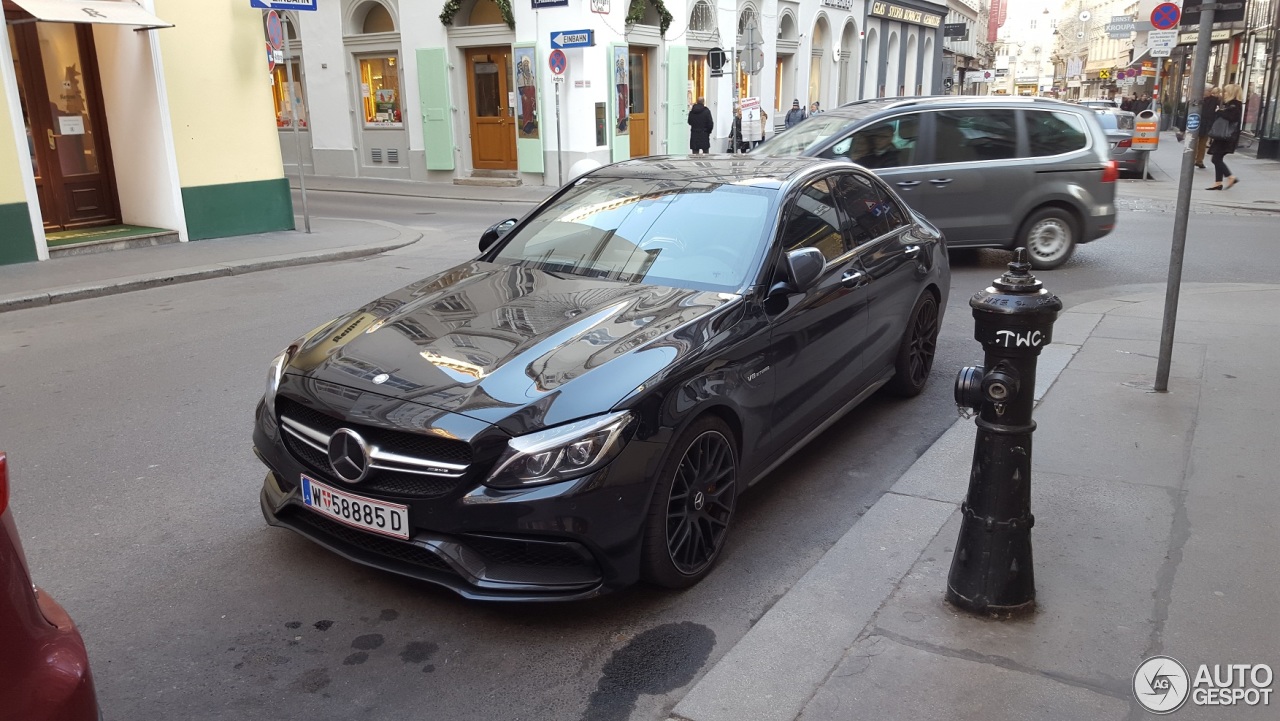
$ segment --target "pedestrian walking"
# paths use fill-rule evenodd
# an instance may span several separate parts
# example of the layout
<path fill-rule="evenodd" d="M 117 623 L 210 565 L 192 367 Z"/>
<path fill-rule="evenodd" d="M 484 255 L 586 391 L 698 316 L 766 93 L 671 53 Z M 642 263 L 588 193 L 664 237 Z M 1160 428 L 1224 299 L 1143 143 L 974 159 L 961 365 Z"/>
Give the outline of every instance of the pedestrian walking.
<path fill-rule="evenodd" d="M 1195 156 L 1195 167 L 1202 169 L 1206 168 L 1204 161 L 1210 138 L 1208 134 L 1216 119 L 1220 101 L 1221 89 L 1215 86 L 1208 89 L 1202 101 L 1200 130 L 1198 135 Z"/>
<path fill-rule="evenodd" d="M 693 154 L 705 154 L 709 152 L 711 134 L 714 127 L 714 120 L 710 109 L 705 106 L 705 98 L 699 97 L 689 112 L 688 117 L 688 124 L 690 128 L 690 149 Z"/>
<path fill-rule="evenodd" d="M 1129 97 L 1124 97 L 1121 103 L 1120 107 L 1122 111 L 1134 112 L 1134 99 Z"/>
<path fill-rule="evenodd" d="M 1243 113 L 1243 97 L 1241 85 L 1231 84 L 1222 88 L 1221 101 L 1214 124 L 1209 131 L 1210 140 L 1208 151 L 1215 168 L 1215 184 L 1206 190 L 1223 190 L 1230 189 L 1239 182 L 1224 161 L 1225 155 L 1234 153 L 1238 144 Z"/>
<path fill-rule="evenodd" d="M 803 109 L 800 105 L 798 99 L 795 99 L 791 108 L 784 117 L 784 124 L 785 128 L 789 129 L 798 123 L 802 121 L 807 117 Z"/>

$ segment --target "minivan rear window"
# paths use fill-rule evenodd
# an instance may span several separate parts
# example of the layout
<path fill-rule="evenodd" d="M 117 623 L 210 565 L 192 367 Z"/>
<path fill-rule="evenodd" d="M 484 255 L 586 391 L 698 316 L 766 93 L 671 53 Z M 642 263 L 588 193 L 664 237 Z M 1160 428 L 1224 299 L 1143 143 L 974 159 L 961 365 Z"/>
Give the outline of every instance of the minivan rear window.
<path fill-rule="evenodd" d="M 1077 114 L 1058 111 L 1027 110 L 1026 117 L 1031 156 L 1038 157 L 1057 155 L 1084 149 L 1088 146 L 1088 132 L 1082 119 Z"/>

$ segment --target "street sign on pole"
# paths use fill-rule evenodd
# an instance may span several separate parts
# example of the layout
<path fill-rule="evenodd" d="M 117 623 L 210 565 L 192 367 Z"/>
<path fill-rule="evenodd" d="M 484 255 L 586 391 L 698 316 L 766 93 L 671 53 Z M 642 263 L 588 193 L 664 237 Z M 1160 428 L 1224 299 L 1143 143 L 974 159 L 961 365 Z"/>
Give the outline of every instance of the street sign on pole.
<path fill-rule="evenodd" d="M 317 0 L 249 0 L 251 7 L 256 9 L 271 10 L 280 10 L 313 11 L 317 10 Z"/>
<path fill-rule="evenodd" d="M 559 49 L 555 49 L 550 54 L 548 59 L 549 67 L 552 72 L 555 76 L 562 76 L 567 67 L 567 59 L 563 51 Z"/>
<path fill-rule="evenodd" d="M 1151 24 L 1158 30 L 1169 30 L 1177 27 L 1181 13 L 1180 8 L 1175 4 L 1171 2 L 1165 2 L 1156 6 L 1152 12 L 1150 18 Z"/>
<path fill-rule="evenodd" d="M 578 30 L 551 32 L 551 47 L 555 49 L 563 49 L 589 47 L 594 47 L 594 30 L 588 29 L 584 30 Z"/>
<path fill-rule="evenodd" d="M 271 47 L 276 50 L 282 49 L 283 43 L 283 28 L 278 14 L 275 10 L 271 10 L 266 13 L 266 29 L 268 41 Z"/>
<path fill-rule="evenodd" d="M 286 77 L 286 91 L 284 97 L 288 98 L 289 102 L 292 134 L 294 138 L 295 150 L 295 155 L 297 162 L 300 194 L 303 212 L 305 233 L 311 234 L 310 218 L 302 160 L 303 156 L 300 135 L 298 112 L 298 107 L 300 96 L 296 91 L 295 81 L 293 73 L 293 65 L 295 61 L 286 29 L 282 27 L 282 33 L 284 44 L 284 55 L 278 62 L 285 61 Z"/>

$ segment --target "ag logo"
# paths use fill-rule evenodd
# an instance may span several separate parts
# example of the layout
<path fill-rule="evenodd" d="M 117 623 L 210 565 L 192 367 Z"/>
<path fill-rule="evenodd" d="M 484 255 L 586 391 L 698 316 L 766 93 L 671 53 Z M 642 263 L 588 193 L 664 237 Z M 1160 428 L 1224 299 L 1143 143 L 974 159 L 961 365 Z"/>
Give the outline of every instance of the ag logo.
<path fill-rule="evenodd" d="M 1175 659 L 1165 656 L 1155 656 L 1141 663 L 1135 673 L 1133 680 L 1133 691 L 1138 702 L 1147 710 L 1155 714 L 1166 714 L 1174 712 L 1185 703 L 1189 695 L 1189 676 L 1184 666 Z"/>

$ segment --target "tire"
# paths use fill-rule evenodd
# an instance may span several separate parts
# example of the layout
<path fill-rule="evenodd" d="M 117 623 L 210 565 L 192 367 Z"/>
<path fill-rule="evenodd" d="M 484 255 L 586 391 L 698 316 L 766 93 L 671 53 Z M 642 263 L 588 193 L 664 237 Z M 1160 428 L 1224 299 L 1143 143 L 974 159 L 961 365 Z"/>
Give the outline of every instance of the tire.
<path fill-rule="evenodd" d="M 917 301 L 912 311 L 894 362 L 895 374 L 886 386 L 887 390 L 894 395 L 905 398 L 918 396 L 923 390 L 928 380 L 936 352 L 937 338 L 940 324 L 938 302 L 931 292 L 925 291 Z"/>
<path fill-rule="evenodd" d="M 1017 245 L 1026 248 L 1032 267 L 1038 270 L 1048 270 L 1058 268 L 1068 260 L 1074 251 L 1079 233 L 1075 219 L 1068 211 L 1054 207 L 1043 207 L 1032 213 L 1023 224 L 1019 234 Z"/>
<path fill-rule="evenodd" d="M 658 586 L 675 589 L 691 587 L 708 575 L 723 550 L 736 505 L 738 464 L 738 454 L 732 431 L 725 422 L 712 415 L 697 420 L 678 437 L 659 475 L 646 519 L 641 562 L 641 575 L 644 580 Z"/>

